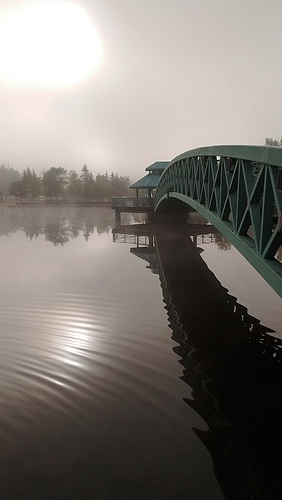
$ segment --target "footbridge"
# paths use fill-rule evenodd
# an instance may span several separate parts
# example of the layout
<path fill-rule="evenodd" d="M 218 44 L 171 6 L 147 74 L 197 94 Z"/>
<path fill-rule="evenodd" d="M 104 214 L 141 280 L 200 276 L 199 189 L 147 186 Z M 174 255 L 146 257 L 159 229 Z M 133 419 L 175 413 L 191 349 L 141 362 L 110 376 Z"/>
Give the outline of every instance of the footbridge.
<path fill-rule="evenodd" d="M 282 232 L 282 147 L 241 146 L 213 146 L 193 149 L 180 155 L 170 162 L 163 172 L 157 186 L 154 201 L 154 210 L 156 214 L 168 213 L 185 206 L 199 212 L 229 240 L 265 279 L 282 298 L 282 264 L 281 260 Z"/>

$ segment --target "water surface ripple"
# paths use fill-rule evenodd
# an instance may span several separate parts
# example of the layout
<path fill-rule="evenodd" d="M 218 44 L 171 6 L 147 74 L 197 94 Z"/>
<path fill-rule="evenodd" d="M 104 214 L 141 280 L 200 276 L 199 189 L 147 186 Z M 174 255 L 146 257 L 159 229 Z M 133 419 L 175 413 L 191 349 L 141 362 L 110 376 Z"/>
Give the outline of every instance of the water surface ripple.
<path fill-rule="evenodd" d="M 173 408 L 179 396 L 170 391 L 174 380 L 166 368 L 165 359 L 167 355 L 166 348 L 158 337 L 152 340 L 149 335 L 134 335 L 134 324 L 123 321 L 131 302 L 123 298 L 95 295 L 53 292 L 36 289 L 32 290 L 23 288 L 17 294 L 20 301 L 12 305 L 12 290 L 6 294 L 0 308 L 1 330 L 0 378 L 1 382 L 0 404 L 1 408 L 0 418 L 2 462 L 12 461 L 13 472 L 18 466 L 26 489 L 28 477 L 44 478 L 58 478 L 59 484 L 52 492 L 61 491 L 61 482 L 65 475 L 71 475 L 69 496 L 73 495 L 73 474 L 78 472 L 81 466 L 83 470 L 93 467 L 101 472 L 106 467 L 113 469 L 110 473 L 118 482 L 143 481 L 139 462 L 148 461 L 147 454 L 141 443 L 153 429 L 157 429 L 157 442 L 166 448 L 158 450 L 157 455 L 167 453 L 165 441 L 170 425 L 172 436 L 179 427 L 179 419 Z M 131 462 L 132 445 L 139 449 L 138 454 L 142 457 L 133 468 Z M 93 489 L 91 475 L 87 474 L 84 480 L 87 488 Z M 111 498 L 112 487 L 105 493 L 100 493 L 102 498 Z M 39 494 L 46 495 L 45 486 L 40 481 Z M 95 473 L 95 488 L 100 492 L 99 482 Z M 153 332 L 155 325 L 147 319 L 147 325 Z M 3 486 L 12 495 L 4 477 Z M 128 494 L 128 484 L 124 494 Z M 84 495 L 82 488 L 79 495 Z"/>
<path fill-rule="evenodd" d="M 217 374 L 233 373 L 233 390 L 237 374 L 222 362 L 218 371 L 216 362 L 224 360 L 231 333 L 234 347 L 238 348 L 236 318 L 230 319 L 231 311 L 224 314 L 228 321 L 216 323 L 212 296 L 208 317 L 199 273 L 186 288 L 185 279 L 174 282 L 175 276 L 182 273 L 174 257 L 181 252 L 170 251 L 171 287 L 160 285 L 154 252 L 130 252 L 127 244 L 120 245 L 113 243 L 110 229 L 114 218 L 111 210 L 86 209 L 47 208 L 35 212 L 31 209 L 0 210 L 0 253 L 0 482 L 2 498 L 19 499 L 171 500 L 224 499 L 223 489 L 215 465 L 222 464 L 218 449 L 228 458 L 228 471 L 235 471 L 231 479 L 240 478 L 236 461 L 243 456 L 241 450 L 229 454 L 216 439 L 226 435 L 226 443 L 236 443 L 236 435 L 229 434 L 233 414 L 237 414 L 233 406 L 230 418 L 226 418 L 222 405 L 230 391 L 228 377 L 215 378 Z M 247 395 L 247 384 L 242 374 L 236 395 L 239 401 L 242 385 Z M 220 332 L 224 332 L 224 343 L 218 352 Z M 237 350 L 248 365 L 244 350 Z M 260 482 L 252 471 L 252 484 Z M 193 289 L 198 290 L 198 303 Z M 214 348 L 214 353 L 209 352 L 207 346 Z M 250 409 L 249 422 L 254 417 Z M 257 389 L 259 402 L 261 386 Z M 225 259 L 221 257 L 223 271 Z M 216 406 L 216 419 L 212 415 Z"/>

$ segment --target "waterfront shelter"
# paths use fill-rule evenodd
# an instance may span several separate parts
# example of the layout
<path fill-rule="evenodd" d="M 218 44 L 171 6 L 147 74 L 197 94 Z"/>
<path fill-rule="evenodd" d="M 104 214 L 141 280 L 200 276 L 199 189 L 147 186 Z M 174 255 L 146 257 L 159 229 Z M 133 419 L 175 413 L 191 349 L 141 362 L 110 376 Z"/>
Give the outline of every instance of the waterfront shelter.
<path fill-rule="evenodd" d="M 148 173 L 142 178 L 131 185 L 130 188 L 136 190 L 136 198 L 143 197 L 152 197 L 153 193 L 156 188 L 160 178 L 164 170 L 170 163 L 166 161 L 158 161 L 149 166 L 145 169 Z"/>
<path fill-rule="evenodd" d="M 148 219 L 152 220 L 154 208 L 154 201 L 153 196 L 161 176 L 164 170 L 169 164 L 169 162 L 161 161 L 154 163 L 145 169 L 148 173 L 142 178 L 131 185 L 130 188 L 136 190 L 136 196 L 131 198 L 123 197 L 116 197 L 112 198 L 112 207 L 115 211 L 115 217 L 116 227 L 121 227 L 121 215 L 123 212 L 132 213 L 144 213 L 148 214 Z"/>

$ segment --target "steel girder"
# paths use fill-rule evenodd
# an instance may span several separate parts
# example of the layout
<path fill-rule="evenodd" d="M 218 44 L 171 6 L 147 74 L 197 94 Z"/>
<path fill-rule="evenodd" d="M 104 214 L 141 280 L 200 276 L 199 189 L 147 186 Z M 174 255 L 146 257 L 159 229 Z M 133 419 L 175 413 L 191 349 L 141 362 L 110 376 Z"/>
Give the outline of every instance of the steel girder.
<path fill-rule="evenodd" d="M 278 258 L 278 252 L 282 242 L 282 148 L 253 146 L 215 146 L 201 148 L 189 151 L 175 158 L 168 166 L 163 173 L 158 184 L 155 197 L 155 209 L 156 213 L 167 197 L 175 198 L 187 204 L 202 214 L 220 231 L 226 236 L 229 240 L 258 271 L 282 298 L 282 264 Z"/>

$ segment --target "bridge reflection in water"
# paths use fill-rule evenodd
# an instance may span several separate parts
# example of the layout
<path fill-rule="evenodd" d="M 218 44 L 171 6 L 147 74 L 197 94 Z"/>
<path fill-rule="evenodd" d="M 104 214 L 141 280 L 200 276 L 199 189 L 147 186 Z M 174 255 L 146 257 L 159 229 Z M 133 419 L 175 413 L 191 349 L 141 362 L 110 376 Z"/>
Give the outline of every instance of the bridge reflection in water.
<path fill-rule="evenodd" d="M 192 389 L 191 398 L 184 398 L 185 402 L 203 418 L 209 427 L 207 431 L 194 429 L 195 433 L 209 451 L 213 460 L 215 474 L 224 494 L 227 499 L 281 499 L 282 480 L 281 476 L 282 464 L 281 448 L 282 438 L 282 369 L 281 356 L 282 340 L 274 337 L 275 332 L 260 324 L 259 320 L 249 315 L 247 309 L 236 301 L 220 283 L 204 262 L 186 229 L 172 226 L 157 227 L 154 237 L 150 236 L 148 247 L 135 248 L 130 251 L 147 260 L 150 269 L 159 274 L 173 340 L 178 344 L 174 349 L 183 367 L 182 379 Z"/>

